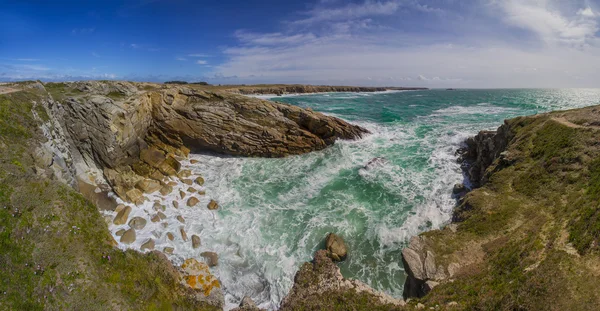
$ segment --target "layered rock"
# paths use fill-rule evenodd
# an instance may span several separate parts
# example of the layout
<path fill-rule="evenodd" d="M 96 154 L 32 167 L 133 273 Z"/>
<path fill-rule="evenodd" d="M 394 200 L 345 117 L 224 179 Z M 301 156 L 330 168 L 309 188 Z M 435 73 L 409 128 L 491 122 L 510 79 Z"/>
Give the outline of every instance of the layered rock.
<path fill-rule="evenodd" d="M 423 90 L 427 88 L 394 87 L 366 87 L 344 86 L 327 86 L 305 85 L 275 85 L 273 86 L 249 86 L 226 88 L 224 91 L 241 94 L 250 95 L 263 94 L 261 95 L 270 94 L 274 94 L 278 95 L 291 94 L 318 93 L 329 92 L 378 92 L 392 90 Z"/>
<path fill-rule="evenodd" d="M 395 299 L 384 293 L 378 292 L 358 280 L 345 279 L 336 264 L 329 258 L 326 250 L 321 250 L 316 253 L 312 262 L 303 264 L 295 276 L 293 286 L 290 292 L 283 300 L 280 310 L 333 310 L 342 308 L 346 310 L 393 310 L 401 308 L 405 303 L 401 300 Z"/>
<path fill-rule="evenodd" d="M 61 107 L 65 126 L 76 150 L 87 164 L 102 169 L 106 179 L 116 193 L 124 200 L 138 204 L 143 202 L 142 192 L 168 191 L 163 183 L 164 177 L 178 175 L 180 167 L 177 158 L 187 156 L 191 149 L 202 152 L 214 152 L 238 156 L 281 157 L 323 149 L 338 139 L 356 139 L 367 133 L 365 129 L 347 123 L 339 119 L 294 106 L 231 94 L 197 90 L 192 88 L 172 86 L 145 92 L 139 89 L 139 84 L 124 82 L 79 82 L 66 84 L 67 89 L 78 94 L 63 99 Z M 197 184 L 202 184 L 204 180 L 196 179 Z"/>

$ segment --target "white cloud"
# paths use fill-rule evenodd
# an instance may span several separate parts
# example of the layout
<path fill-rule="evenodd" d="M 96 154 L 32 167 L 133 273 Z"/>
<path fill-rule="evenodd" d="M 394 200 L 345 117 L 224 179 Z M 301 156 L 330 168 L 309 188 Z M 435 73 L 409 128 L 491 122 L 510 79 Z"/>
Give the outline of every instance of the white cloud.
<path fill-rule="evenodd" d="M 245 44 L 264 45 L 296 44 L 314 40 L 317 37 L 312 33 L 289 35 L 285 35 L 281 33 L 266 33 L 260 34 L 247 32 L 243 30 L 239 30 L 235 32 L 235 37 L 241 42 Z"/>
<path fill-rule="evenodd" d="M 176 57 L 175 60 L 180 61 L 187 61 L 187 59 L 183 57 Z"/>
<path fill-rule="evenodd" d="M 207 61 L 203 60 L 198 60 L 197 59 L 196 64 L 202 65 L 206 65 L 207 63 Z"/>
<path fill-rule="evenodd" d="M 542 0 L 507 0 L 495 2 L 505 13 L 504 20 L 508 23 L 512 25 L 532 32 L 541 38 L 544 42 L 552 44 L 567 44 L 582 45 L 587 43 L 594 38 L 598 28 L 598 23 L 593 12 L 590 7 L 569 13 L 567 10 L 561 10 L 560 1 Z"/>
<path fill-rule="evenodd" d="M 295 21 L 291 24 L 303 25 L 326 21 L 344 20 L 351 19 L 361 18 L 369 16 L 386 15 L 390 15 L 396 12 L 400 6 L 399 1 L 379 1 L 367 0 L 360 4 L 350 4 L 343 6 L 332 8 L 326 8 L 318 7 L 305 13 L 309 17 Z"/>

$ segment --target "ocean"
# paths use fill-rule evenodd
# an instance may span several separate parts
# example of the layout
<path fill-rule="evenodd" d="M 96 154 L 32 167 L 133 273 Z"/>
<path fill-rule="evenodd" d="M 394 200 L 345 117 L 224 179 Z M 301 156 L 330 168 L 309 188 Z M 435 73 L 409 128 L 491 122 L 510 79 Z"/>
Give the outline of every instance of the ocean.
<path fill-rule="evenodd" d="M 465 182 L 454 153 L 465 139 L 481 130 L 492 130 L 501 125 L 505 118 L 600 104 L 600 89 L 512 89 L 508 90 L 434 90 L 372 93 L 331 93 L 275 97 L 271 99 L 332 115 L 367 128 L 372 133 L 357 141 L 339 141 L 325 150 L 278 159 L 227 157 L 208 154 L 194 154 L 189 157 L 199 162 L 194 164 L 184 160 L 183 166 L 204 177 L 206 194 L 196 208 L 169 209 L 166 213 L 170 220 L 167 228 L 151 225 L 138 233 L 138 240 L 129 247 L 139 248 L 145 237 L 161 236 L 156 242 L 156 249 L 174 245 L 176 251 L 170 257 L 176 264 L 205 250 L 219 253 L 219 265 L 212 270 L 220 280 L 226 296 L 227 309 L 235 308 L 244 295 L 250 296 L 260 307 L 275 309 L 291 288 L 294 275 L 302 263 L 311 260 L 314 252 L 323 247 L 325 235 L 330 231 L 343 236 L 349 249 L 349 256 L 340 266 L 344 277 L 359 279 L 376 289 L 401 298 L 405 277 L 401 260 L 401 251 L 411 237 L 425 231 L 442 227 L 449 222 L 455 201 L 451 196 L 453 184 Z M 203 242 L 201 248 L 194 250 L 189 243 L 167 240 L 160 231 L 177 232 L 182 224 L 173 219 L 175 214 L 184 216 L 187 235 L 198 234 Z M 210 211 L 205 207 L 210 199 L 218 200 L 220 207 L 217 211 Z M 169 198 L 184 206 L 186 199 L 180 199 L 176 189 Z"/>

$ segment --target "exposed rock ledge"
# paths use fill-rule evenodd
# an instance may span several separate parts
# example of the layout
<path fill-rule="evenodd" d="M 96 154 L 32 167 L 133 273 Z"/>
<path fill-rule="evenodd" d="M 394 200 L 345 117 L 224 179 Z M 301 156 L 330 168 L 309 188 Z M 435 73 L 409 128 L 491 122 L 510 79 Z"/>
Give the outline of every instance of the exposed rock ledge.
<path fill-rule="evenodd" d="M 227 92 L 247 95 L 268 94 L 274 94 L 278 95 L 289 94 L 319 93 L 332 92 L 379 92 L 391 90 L 424 90 L 427 88 L 411 87 L 366 87 L 344 86 L 328 86 L 306 85 L 274 85 L 272 86 L 244 86 L 224 88 L 222 89 Z"/>
<path fill-rule="evenodd" d="M 396 299 L 384 293 L 376 291 L 360 281 L 346 279 L 341 275 L 340 270 L 334 262 L 329 258 L 326 250 L 321 250 L 316 252 L 314 259 L 311 263 L 304 263 L 295 276 L 294 285 L 289 294 L 284 298 L 280 310 L 392 310 L 399 309 L 405 305 L 404 301 Z"/>
<path fill-rule="evenodd" d="M 161 182 L 164 176 L 175 176 L 179 170 L 178 157 L 187 156 L 191 149 L 198 151 L 219 153 L 240 156 L 281 157 L 320 150 L 334 143 L 336 139 L 357 139 L 369 131 L 339 119 L 290 105 L 232 94 L 201 90 L 180 86 L 162 86 L 125 82 L 106 82 L 88 81 L 47 85 L 55 99 L 61 98 L 61 102 L 51 101 L 48 106 L 54 107 L 83 159 L 90 166 L 95 165 L 104 171 L 105 177 L 119 196 L 129 202 L 136 202 L 141 196 L 135 188 L 136 184 L 147 177 Z"/>

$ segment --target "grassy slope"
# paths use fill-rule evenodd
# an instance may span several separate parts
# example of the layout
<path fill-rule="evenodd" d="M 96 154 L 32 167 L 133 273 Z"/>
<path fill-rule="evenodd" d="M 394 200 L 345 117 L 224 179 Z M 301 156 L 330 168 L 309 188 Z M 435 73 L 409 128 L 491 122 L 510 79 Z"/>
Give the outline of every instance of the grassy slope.
<path fill-rule="evenodd" d="M 481 188 L 469 193 L 459 211 L 467 220 L 459 224 L 456 234 L 448 229 L 426 233 L 428 244 L 435 250 L 437 261 L 444 264 L 471 259 L 481 255 L 484 260 L 462 268 L 452 282 L 437 287 L 421 301 L 428 306 L 437 304 L 443 306 L 452 301 L 459 302 L 460 309 L 475 310 L 596 310 L 600 304 L 600 264 L 598 240 L 600 236 L 600 139 L 600 107 L 561 112 L 533 117 L 523 117 L 510 120 L 509 125 L 514 136 L 508 148 L 509 156 L 515 161 L 508 163 L 497 160 L 487 171 L 490 181 Z"/>
<path fill-rule="evenodd" d="M 33 172 L 32 149 L 44 140 L 31 112 L 33 100 L 39 101 L 45 94 L 39 91 L 28 90 L 0 96 L 0 310 L 161 310 L 180 309 L 211 310 L 215 308 L 197 303 L 186 289 L 178 285 L 177 275 L 164 256 L 152 253 L 145 255 L 131 251 L 124 252 L 114 248 L 112 239 L 101 216 L 95 207 L 70 188 L 57 182 L 39 178 Z M 43 109 L 37 109 L 43 119 L 47 117 Z"/>

